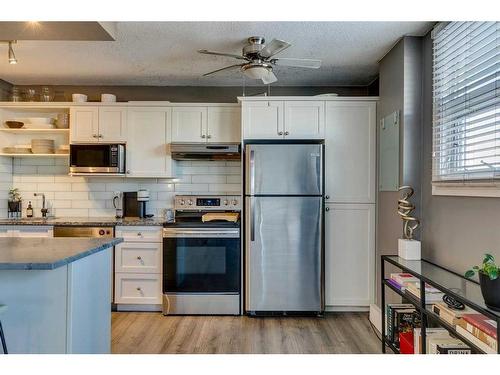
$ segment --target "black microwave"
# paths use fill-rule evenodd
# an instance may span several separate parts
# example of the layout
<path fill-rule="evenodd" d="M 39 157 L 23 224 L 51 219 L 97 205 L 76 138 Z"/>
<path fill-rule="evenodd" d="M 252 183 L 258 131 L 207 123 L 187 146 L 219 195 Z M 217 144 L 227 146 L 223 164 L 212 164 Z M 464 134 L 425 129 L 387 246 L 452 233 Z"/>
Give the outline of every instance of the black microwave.
<path fill-rule="evenodd" d="M 125 144 L 70 144 L 70 173 L 114 173 L 125 174 Z"/>

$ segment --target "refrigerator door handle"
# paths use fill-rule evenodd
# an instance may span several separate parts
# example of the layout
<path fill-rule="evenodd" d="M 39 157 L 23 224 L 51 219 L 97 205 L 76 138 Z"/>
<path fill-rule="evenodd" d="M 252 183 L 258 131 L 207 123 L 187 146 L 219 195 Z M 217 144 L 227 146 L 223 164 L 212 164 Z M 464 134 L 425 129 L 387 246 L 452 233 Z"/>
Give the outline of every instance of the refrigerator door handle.
<path fill-rule="evenodd" d="M 249 163 L 250 171 L 250 194 L 253 195 L 254 195 L 255 185 L 255 152 L 254 150 L 250 150 L 250 159 Z"/>
<path fill-rule="evenodd" d="M 255 202 L 254 204 L 254 199 L 251 199 L 250 208 L 250 238 L 251 242 L 254 242 L 255 240 L 255 212 L 254 208 Z"/>

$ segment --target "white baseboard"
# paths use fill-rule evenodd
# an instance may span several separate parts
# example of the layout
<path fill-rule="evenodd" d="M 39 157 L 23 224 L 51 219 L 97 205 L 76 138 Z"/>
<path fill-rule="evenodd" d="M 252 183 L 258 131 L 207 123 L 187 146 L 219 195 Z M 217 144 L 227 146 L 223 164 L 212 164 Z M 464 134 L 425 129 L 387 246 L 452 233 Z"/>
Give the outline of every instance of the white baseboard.
<path fill-rule="evenodd" d="M 146 305 L 136 304 L 117 304 L 116 308 L 118 312 L 161 312 L 162 310 L 162 305 L 160 304 L 156 305 L 144 304 Z"/>
<path fill-rule="evenodd" d="M 381 332 L 382 328 L 381 327 L 381 311 L 379 307 L 375 304 L 371 304 L 370 306 L 369 313 L 369 320 L 378 331 Z"/>
<path fill-rule="evenodd" d="M 325 311 L 328 312 L 367 312 L 369 311 L 369 307 L 365 306 L 325 306 Z"/>

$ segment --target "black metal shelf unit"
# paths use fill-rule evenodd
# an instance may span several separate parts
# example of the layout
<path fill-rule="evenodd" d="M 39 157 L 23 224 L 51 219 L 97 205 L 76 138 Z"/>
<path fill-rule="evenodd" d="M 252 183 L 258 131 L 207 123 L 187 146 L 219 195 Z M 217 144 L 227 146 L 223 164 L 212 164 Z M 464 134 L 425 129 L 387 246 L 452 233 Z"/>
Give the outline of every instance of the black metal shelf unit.
<path fill-rule="evenodd" d="M 476 353 L 485 353 L 482 349 L 456 331 L 455 327 L 443 320 L 435 313 L 426 307 L 425 294 L 425 283 L 433 287 L 463 303 L 463 304 L 495 321 L 497 325 L 497 351 L 500 355 L 500 313 L 489 309 L 484 303 L 478 282 L 466 278 L 454 272 L 426 260 L 411 261 L 395 256 L 382 255 L 381 260 L 381 284 L 382 288 L 381 297 L 382 352 L 385 353 L 387 347 L 391 348 L 395 353 L 399 353 L 398 348 L 391 343 L 385 336 L 386 292 L 386 287 L 402 297 L 414 306 L 420 314 L 421 319 L 422 353 L 426 354 L 426 331 L 429 319 L 437 323 L 466 344 Z M 388 282 L 385 276 L 385 268 L 386 262 L 419 279 L 421 292 L 420 299 L 407 292 L 403 292 Z"/>

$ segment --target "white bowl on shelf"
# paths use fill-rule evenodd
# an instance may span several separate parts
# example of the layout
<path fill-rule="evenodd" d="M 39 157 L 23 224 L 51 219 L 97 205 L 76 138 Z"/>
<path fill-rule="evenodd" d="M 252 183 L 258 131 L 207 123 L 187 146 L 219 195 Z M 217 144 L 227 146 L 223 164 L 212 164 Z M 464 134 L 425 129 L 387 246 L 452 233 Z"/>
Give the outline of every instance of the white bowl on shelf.
<path fill-rule="evenodd" d="M 74 94 L 72 94 L 72 101 L 75 102 L 87 102 L 88 97 L 87 96 L 87 95 L 76 93 Z"/>

